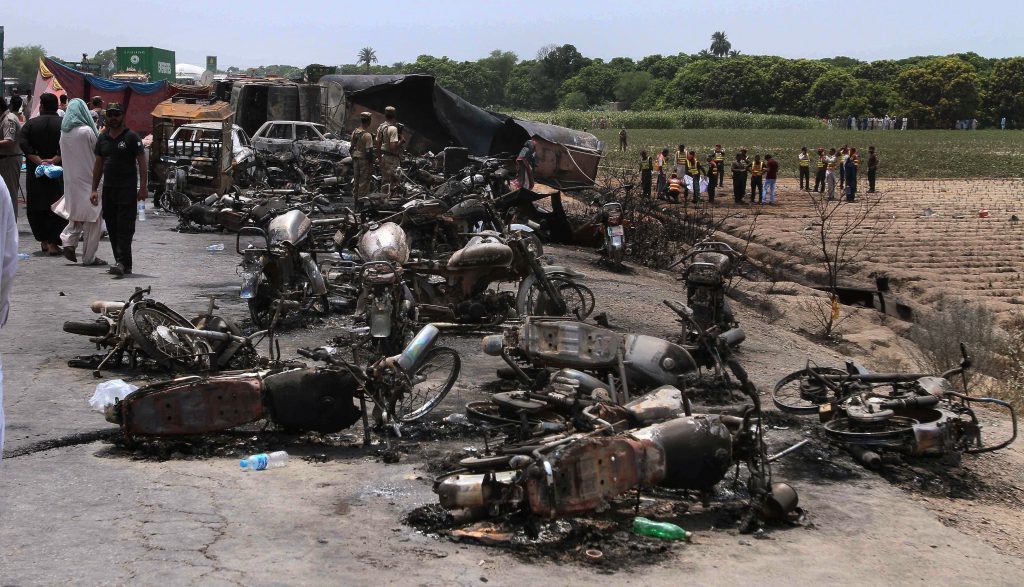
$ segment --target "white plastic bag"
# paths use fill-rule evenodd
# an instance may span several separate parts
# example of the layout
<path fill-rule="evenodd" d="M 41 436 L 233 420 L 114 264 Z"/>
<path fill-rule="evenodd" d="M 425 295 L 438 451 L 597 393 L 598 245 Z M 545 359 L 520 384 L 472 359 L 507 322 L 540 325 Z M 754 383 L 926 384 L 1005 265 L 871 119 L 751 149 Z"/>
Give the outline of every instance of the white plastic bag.
<path fill-rule="evenodd" d="M 116 379 L 103 382 L 97 385 L 95 392 L 89 402 L 90 406 L 96 411 L 103 413 L 106 407 L 115 403 L 115 401 L 121 400 L 129 394 L 138 389 L 138 386 L 127 383 L 120 379 Z"/>

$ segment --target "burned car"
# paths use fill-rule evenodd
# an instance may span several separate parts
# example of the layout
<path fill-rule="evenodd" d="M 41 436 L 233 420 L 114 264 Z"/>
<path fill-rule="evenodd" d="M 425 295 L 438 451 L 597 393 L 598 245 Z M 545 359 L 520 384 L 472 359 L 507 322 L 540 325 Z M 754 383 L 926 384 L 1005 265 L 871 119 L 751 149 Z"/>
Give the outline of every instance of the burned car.
<path fill-rule="evenodd" d="M 325 156 L 332 159 L 342 159 L 349 156 L 350 142 L 335 138 L 324 125 L 310 122 L 281 120 L 266 121 L 253 135 L 252 142 L 255 149 L 262 154 L 279 154 L 283 152 L 290 152 L 296 156 L 308 155 L 313 156 Z"/>

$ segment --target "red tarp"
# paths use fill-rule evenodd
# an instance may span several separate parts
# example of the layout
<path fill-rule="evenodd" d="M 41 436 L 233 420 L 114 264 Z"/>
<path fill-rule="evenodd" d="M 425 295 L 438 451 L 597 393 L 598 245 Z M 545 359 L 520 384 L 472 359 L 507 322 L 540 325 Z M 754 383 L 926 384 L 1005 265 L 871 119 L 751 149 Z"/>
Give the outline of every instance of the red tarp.
<path fill-rule="evenodd" d="M 100 96 L 105 105 L 110 102 L 120 102 L 125 110 L 125 122 L 127 127 L 142 135 L 152 133 L 152 120 L 151 113 L 158 104 L 176 93 L 178 89 L 164 81 L 147 83 L 123 82 L 101 78 L 74 69 L 47 58 L 44 61 L 45 68 L 53 75 L 70 98 L 81 98 L 87 102 L 94 96 Z"/>

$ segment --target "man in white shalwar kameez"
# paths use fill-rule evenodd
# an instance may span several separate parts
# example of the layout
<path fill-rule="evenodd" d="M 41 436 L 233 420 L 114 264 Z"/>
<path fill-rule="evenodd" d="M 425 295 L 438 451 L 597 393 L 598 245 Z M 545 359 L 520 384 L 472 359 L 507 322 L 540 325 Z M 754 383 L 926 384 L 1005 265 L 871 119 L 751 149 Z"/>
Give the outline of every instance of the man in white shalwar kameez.
<path fill-rule="evenodd" d="M 62 120 L 60 144 L 62 157 L 64 184 L 64 205 L 69 221 L 61 235 L 64 257 L 73 262 L 77 262 L 76 248 L 79 240 L 83 241 L 83 265 L 107 265 L 105 261 L 95 256 L 102 234 L 101 204 L 92 194 L 92 181 L 95 158 L 94 151 L 98 134 L 91 113 L 83 100 L 77 98 L 71 101 Z"/>
<path fill-rule="evenodd" d="M 0 329 L 4 326 L 8 318 L 10 293 L 18 263 L 18 232 L 16 219 L 8 188 L 4 182 L 0 180 Z M 2 459 L 4 440 L 5 424 L 3 406 L 3 381 L 2 362 L 0 362 L 0 459 Z"/>

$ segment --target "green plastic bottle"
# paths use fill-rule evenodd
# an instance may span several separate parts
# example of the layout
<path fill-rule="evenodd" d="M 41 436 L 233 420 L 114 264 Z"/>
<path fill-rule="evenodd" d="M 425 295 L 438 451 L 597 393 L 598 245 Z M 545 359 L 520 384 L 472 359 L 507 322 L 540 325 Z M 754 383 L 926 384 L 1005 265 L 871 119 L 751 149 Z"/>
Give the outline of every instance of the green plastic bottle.
<path fill-rule="evenodd" d="M 692 534 L 679 526 L 668 522 L 659 522 L 653 521 L 644 517 L 635 517 L 633 525 L 633 529 L 636 534 L 651 536 L 668 540 L 689 540 Z"/>

